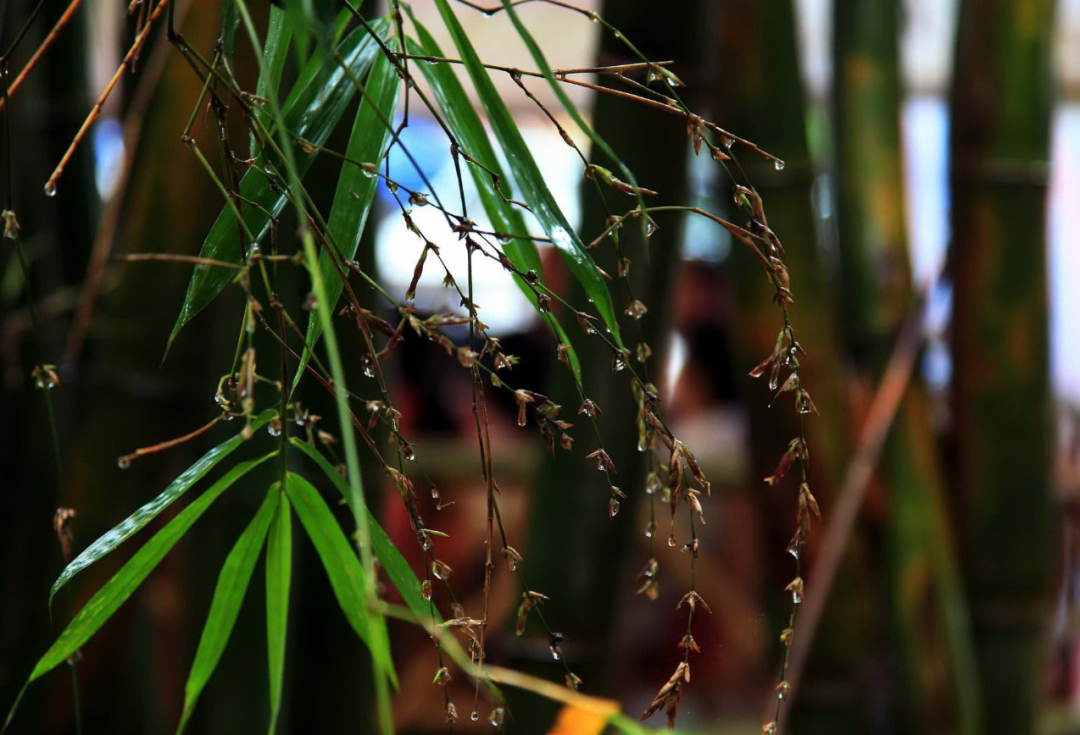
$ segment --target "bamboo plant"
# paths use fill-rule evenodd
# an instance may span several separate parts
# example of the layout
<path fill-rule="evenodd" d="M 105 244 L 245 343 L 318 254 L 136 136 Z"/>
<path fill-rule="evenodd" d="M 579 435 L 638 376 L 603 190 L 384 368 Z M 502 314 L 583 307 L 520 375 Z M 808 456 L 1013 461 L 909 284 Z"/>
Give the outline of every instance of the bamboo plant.
<path fill-rule="evenodd" d="M 952 270 L 954 286 L 952 399 L 955 455 L 953 474 L 966 581 L 971 600 L 975 646 L 983 695 L 985 733 L 1034 732 L 1054 571 L 1051 525 L 1051 419 L 1049 394 L 1045 214 L 1048 137 L 1053 91 L 1050 70 L 1054 4 L 1048 0 L 1001 0 L 970 2 L 961 3 L 951 104 Z"/>
<path fill-rule="evenodd" d="M 686 628 L 676 665 L 641 719 L 663 710 L 671 727 L 698 647 L 693 637 L 695 614 L 709 610 L 693 583 L 710 486 L 691 448 L 670 431 L 657 390 L 633 359 L 648 350 L 627 331 L 649 308 L 630 293 L 613 296 L 592 254 L 598 248 L 618 248 L 622 234 L 636 228 L 644 239 L 670 217 L 699 216 L 722 228 L 753 255 L 770 285 L 779 336 L 759 367 L 802 417 L 814 407 L 800 373 L 802 350 L 789 314 L 793 300 L 780 237 L 766 225 L 762 200 L 741 184 L 735 191 L 753 224 L 747 229 L 698 207 L 646 202 L 654 194 L 572 104 L 564 88 L 582 86 L 672 115 L 693 150 L 723 164 L 745 154 L 782 168 L 782 159 L 692 110 L 678 90 L 684 84 L 667 60 L 652 60 L 602 15 L 561 1 L 554 4 L 582 22 L 595 21 L 634 59 L 628 64 L 569 70 L 553 69 L 511 0 L 489 7 L 463 1 L 463 11 L 503 16 L 529 52 L 534 69 L 509 68 L 483 62 L 449 0 L 434 0 L 454 50 L 445 52 L 404 3 L 393 0 L 385 17 L 369 19 L 347 0 L 330 14 L 308 2 L 268 7 L 265 21 L 243 0 L 223 3 L 219 39 L 210 45 L 186 33 L 177 0 L 133 4 L 133 41 L 42 189 L 47 198 L 65 187 L 65 171 L 120 80 L 154 44 L 170 44 L 198 81 L 189 114 L 175 123 L 177 138 L 223 206 L 197 253 L 127 252 L 117 258 L 131 269 L 160 262 L 193 270 L 165 351 L 177 349 L 192 321 L 213 312 L 225 291 L 239 298 L 231 320 L 236 338 L 213 393 L 218 408 L 198 430 L 118 457 L 120 470 L 229 424 L 234 429 L 155 497 L 73 557 L 51 589 L 50 599 L 138 534 L 149 538 L 86 602 L 34 666 L 4 725 L 11 726 L 25 689 L 71 658 L 106 624 L 223 494 L 238 495 L 251 515 L 222 564 L 184 691 L 178 733 L 187 727 L 232 635 L 259 559 L 265 554 L 268 731 L 275 732 L 281 713 L 296 535 L 315 550 L 346 622 L 368 651 L 373 728 L 393 732 L 391 694 L 400 682 L 386 621 L 399 618 L 427 631 L 432 643 L 431 665 L 444 697 L 443 716 L 451 728 L 464 716 L 503 728 L 508 716 L 500 686 L 520 688 L 591 712 L 622 732 L 642 729 L 606 701 L 587 696 L 542 605 L 549 597 L 527 583 L 527 562 L 507 536 L 499 506 L 487 405 L 492 391 L 505 391 L 517 404 L 519 426 L 533 425 L 551 451 L 583 451 L 600 471 L 581 491 L 600 492 L 612 517 L 627 493 L 615 484 L 616 465 L 604 446 L 592 379 L 582 366 L 582 341 L 598 342 L 612 373 L 621 373 L 637 414 L 638 439 L 655 467 L 649 489 L 669 507 L 668 543 L 686 549 L 691 583 L 678 607 Z M 405 338 L 426 341 L 469 376 L 480 476 L 485 486 L 483 599 L 468 611 L 455 594 L 451 567 L 439 557 L 440 533 L 418 513 L 417 487 L 435 493 L 423 469 L 423 449 L 405 436 L 383 372 L 388 359 Z M 610 215 L 584 238 L 561 211 L 490 75 L 507 74 L 568 141 L 560 122 L 531 92 L 530 85 L 547 85 L 577 132 L 608 165 L 583 161 L 582 176 L 610 202 Z M 536 309 L 556 341 L 552 356 L 569 373 L 581 401 L 576 432 L 559 404 L 514 379 L 515 356 L 506 354 L 473 300 L 472 264 L 481 257 L 499 263 Z M 564 686 L 495 665 L 488 660 L 492 581 L 498 556 L 521 586 L 518 630 L 539 625 L 564 669 Z M 360 265 L 356 255 L 378 185 L 386 186 L 418 244 L 415 277 L 403 295 L 392 293 Z M 423 567 L 413 570 L 368 509 L 361 478 L 361 442 L 409 519 Z M 438 123 L 457 174 L 455 191 L 440 191 L 429 183 L 400 135 L 419 106 Z M 437 268 L 462 307 L 454 313 L 423 315 L 412 301 L 424 268 Z M 549 285 L 536 244 L 553 247 L 586 298 L 563 296 Z M 312 194 L 309 173 L 317 157 L 341 162 L 328 211 Z M 421 206 L 436 209 L 453 236 L 427 236 L 411 214 Z M 330 394 L 337 415 L 322 422 L 299 401 L 307 390 Z M 398 148 L 424 181 L 423 189 L 404 186 L 391 164 L 390 150 Z M 802 504 L 807 505 L 806 444 L 801 433 L 784 460 L 803 474 Z M 242 38 L 257 72 L 254 89 L 246 89 L 236 52 Z M 340 495 L 351 516 L 344 528 L 313 479 Z M 463 68 L 486 115 L 490 138 L 452 67 Z M 487 225 L 466 209 L 465 176 L 478 188 Z M 474 682 L 471 700 L 454 702 L 447 685 L 457 675 Z M 463 248 L 467 272 L 453 273 L 441 257 L 441 248 Z M 19 242 L 18 208 L 10 199 L 3 213 L 6 237 Z M 33 373 L 44 392 L 58 387 L 52 366 L 39 359 Z M 377 571 L 396 588 L 405 604 L 392 605 L 380 596 Z M 363 347 L 356 367 L 342 360 L 345 334 Z M 355 292 L 361 285 L 380 295 L 380 312 L 362 305 Z M 807 539 L 809 517 L 803 514 L 793 542 L 796 557 Z M 294 276 L 309 284 L 302 299 L 291 298 L 285 286 Z M 20 72 L 25 77 L 56 38 L 52 33 Z M 583 79 L 600 73 L 622 85 L 613 91 Z M 375 401 L 349 389 L 359 382 L 378 389 Z M 24 97 L 5 85 L 6 114 Z M 460 325 L 469 331 L 465 343 L 454 342 L 446 331 Z M 332 147 L 331 135 L 348 129 L 344 151 Z M 171 509 L 185 494 L 195 496 L 180 510 Z M 252 486 L 258 470 L 274 479 Z M 293 74 L 285 74 L 290 54 L 298 60 Z M 801 580 L 787 590 L 799 603 Z M 11 131 L 3 128 L 10 165 Z"/>

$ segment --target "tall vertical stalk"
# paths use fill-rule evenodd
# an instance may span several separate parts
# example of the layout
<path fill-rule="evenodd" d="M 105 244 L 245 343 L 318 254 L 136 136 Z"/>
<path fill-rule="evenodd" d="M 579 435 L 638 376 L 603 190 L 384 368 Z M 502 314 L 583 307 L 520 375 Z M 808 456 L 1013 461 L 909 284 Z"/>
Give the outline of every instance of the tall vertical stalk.
<path fill-rule="evenodd" d="M 880 384 L 892 347 L 914 302 L 905 228 L 900 131 L 899 2 L 868 4 L 850 0 L 839 0 L 834 6 L 834 109 L 843 326 L 860 383 Z M 926 397 L 917 384 L 909 387 L 883 450 L 879 476 L 888 501 L 883 565 L 888 582 L 890 618 L 886 629 L 899 664 L 898 719 L 912 732 L 978 732 L 977 689 L 964 601 L 944 501 L 944 489 Z"/>
<path fill-rule="evenodd" d="M 952 262 L 954 270 L 953 383 L 956 500 L 973 611 L 974 636 L 984 696 L 986 733 L 1034 732 L 1042 670 L 1045 632 L 1054 573 L 1051 525 L 1051 418 L 1049 390 L 1045 224 L 1046 164 L 1052 93 L 1051 62 L 1052 0 L 963 0 L 961 8 L 952 101 Z"/>
<path fill-rule="evenodd" d="M 819 225 L 812 203 L 815 169 L 807 139 L 808 104 L 802 81 L 792 0 L 725 0 L 717 5 L 715 33 L 719 50 L 713 94 L 717 122 L 735 132 L 753 137 L 756 143 L 787 161 L 782 171 L 748 156 L 732 171 L 741 181 L 744 173 L 763 200 L 770 227 L 783 242 L 795 300 L 793 320 L 809 353 L 802 370 L 821 414 L 806 422 L 811 455 L 810 482 L 826 516 L 842 471 L 847 448 L 843 372 L 834 319 L 834 303 L 828 284 L 832 276 L 818 240 Z M 863 697 L 855 673 L 870 641 L 857 610 L 868 583 L 856 565 L 845 565 L 814 646 L 808 670 L 794 698 L 791 732 L 863 732 Z M 765 547 L 760 551 L 768 561 L 761 594 L 776 628 L 767 650 L 769 676 L 774 677 L 773 662 L 786 655 L 779 638 L 788 621 L 788 611 L 778 606 L 788 600 L 778 593 L 794 574 L 792 559 L 783 553 L 793 531 L 797 499 L 796 489 L 786 483 L 773 489 L 761 486 L 800 429 L 797 414 L 770 406 L 767 388 L 740 369 L 736 384 L 750 421 L 751 476 L 747 478 L 765 528 Z M 769 283 L 760 277 L 760 266 L 736 245 L 725 266 L 733 276 L 737 316 L 730 325 L 736 366 L 754 365 L 773 350 L 778 316 Z M 722 174 L 717 179 L 716 196 L 722 202 L 730 201 L 731 181 Z M 812 589 L 815 580 L 809 576 L 805 584 Z"/>

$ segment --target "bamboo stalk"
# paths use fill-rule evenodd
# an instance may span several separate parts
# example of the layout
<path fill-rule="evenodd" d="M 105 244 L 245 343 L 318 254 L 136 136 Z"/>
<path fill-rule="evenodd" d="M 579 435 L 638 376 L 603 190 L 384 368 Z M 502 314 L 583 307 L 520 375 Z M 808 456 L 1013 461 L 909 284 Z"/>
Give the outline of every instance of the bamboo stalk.
<path fill-rule="evenodd" d="M 964 0 L 961 7 L 952 103 L 952 218 L 955 295 L 953 316 L 955 488 L 985 707 L 986 733 L 1034 732 L 1051 590 L 1054 579 L 1050 450 L 1052 442 L 1049 384 L 1045 229 L 1046 161 L 1052 96 L 1051 39 L 1054 3 L 1049 0 Z"/>
<path fill-rule="evenodd" d="M 840 0 L 834 5 L 835 135 L 843 324 L 860 382 L 880 382 L 891 348 L 913 300 L 905 224 L 900 134 L 899 3 L 868 3 Z M 895 423 L 884 444 L 878 477 L 887 501 L 883 566 L 886 572 L 889 606 L 887 630 L 899 667 L 896 719 L 912 732 L 978 732 L 978 696 L 967 621 L 968 617 L 944 504 L 944 488 L 926 396 L 916 381 L 908 387 Z"/>
<path fill-rule="evenodd" d="M 839 484 L 848 448 L 843 378 L 845 374 L 835 324 L 830 271 L 819 247 L 819 224 L 812 206 L 814 168 L 807 138 L 808 109 L 801 79 L 793 4 L 788 0 L 726 0 L 718 5 L 717 46 L 720 50 L 714 94 L 717 123 L 750 139 L 787 162 L 782 171 L 732 147 L 763 200 L 770 226 L 783 243 L 795 302 L 791 314 L 808 355 L 804 362 L 806 384 L 821 414 L 806 423 L 812 458 L 810 483 L 826 517 Z M 725 267 L 732 273 L 737 311 L 731 322 L 738 391 L 750 420 L 751 476 L 748 480 L 765 530 L 765 544 L 757 553 L 763 555 L 767 574 L 759 594 L 776 628 L 767 651 L 767 677 L 775 677 L 774 665 L 782 654 L 779 636 L 787 621 L 780 592 L 793 576 L 792 559 L 783 552 L 793 532 L 797 498 L 796 488 L 784 483 L 772 489 L 762 486 L 798 429 L 794 415 L 770 407 L 765 385 L 746 376 L 747 370 L 771 352 L 776 337 L 778 310 L 770 302 L 769 284 L 760 277 L 760 264 L 737 247 Z M 871 643 L 859 609 L 871 581 L 850 558 L 842 567 L 818 632 L 800 689 L 791 693 L 794 703 L 786 732 L 865 732 L 865 700 L 856 673 Z M 717 199 L 730 201 L 730 181 L 719 174 Z M 813 559 L 817 530 L 811 532 L 807 552 Z M 769 697 L 765 719 L 772 720 L 775 700 Z M 863 540 L 857 535 L 853 546 L 863 551 Z M 815 579 L 806 577 L 807 590 L 813 590 Z"/>

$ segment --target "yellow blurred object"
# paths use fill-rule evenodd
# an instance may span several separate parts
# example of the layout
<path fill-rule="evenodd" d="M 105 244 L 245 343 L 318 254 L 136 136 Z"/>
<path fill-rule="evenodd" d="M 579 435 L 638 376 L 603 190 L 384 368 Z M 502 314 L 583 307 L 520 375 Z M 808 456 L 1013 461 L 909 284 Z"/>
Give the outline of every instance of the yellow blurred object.
<path fill-rule="evenodd" d="M 603 730 L 607 722 L 607 718 L 595 711 L 583 709 L 574 705 L 567 705 L 562 708 L 554 725 L 547 735 L 599 735 Z"/>

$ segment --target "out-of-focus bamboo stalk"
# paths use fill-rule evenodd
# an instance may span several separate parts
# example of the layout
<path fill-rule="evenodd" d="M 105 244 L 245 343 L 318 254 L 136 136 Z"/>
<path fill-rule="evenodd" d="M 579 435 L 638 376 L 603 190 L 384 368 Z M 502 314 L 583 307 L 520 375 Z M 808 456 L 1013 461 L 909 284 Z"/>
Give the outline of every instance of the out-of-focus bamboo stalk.
<path fill-rule="evenodd" d="M 835 142 L 843 326 L 859 382 L 879 383 L 894 342 L 913 301 L 905 226 L 900 130 L 899 5 L 896 1 L 870 4 L 851 0 L 839 0 L 834 4 Z M 883 448 L 879 476 L 887 503 L 884 566 L 887 573 L 889 608 L 887 628 L 898 663 L 897 718 L 908 732 L 977 732 L 978 698 L 967 613 L 944 502 L 944 489 L 926 397 L 917 381 L 911 384 Z"/>
<path fill-rule="evenodd" d="M 612 374 L 612 353 L 598 338 L 587 338 L 574 326 L 570 335 L 581 358 L 585 391 L 604 411 L 598 420 L 604 444 L 617 466 L 616 482 L 627 495 L 616 518 L 607 518 L 610 495 L 592 461 L 581 459 L 595 441 L 582 416 L 573 418 L 581 402 L 567 372 L 561 369 L 551 394 L 576 427 L 575 458 L 565 454 L 545 463 L 534 492 L 525 564 L 530 585 L 553 598 L 544 607 L 553 625 L 567 634 L 572 666 L 594 693 L 617 692 L 618 621 L 620 606 L 619 590 L 633 584 L 636 571 L 647 559 L 633 554 L 633 536 L 642 532 L 635 509 L 644 498 L 645 455 L 637 451 L 637 409 L 626 373 Z M 598 94 L 593 111 L 593 126 L 632 170 L 641 185 L 661 192 L 647 204 L 685 203 L 688 190 L 686 161 L 689 144 L 682 120 L 611 96 Z M 678 73 L 686 82 L 692 105 L 703 48 L 702 0 L 674 0 L 659 14 L 648 0 L 609 0 L 600 13 L 653 60 L 679 59 Z M 650 310 L 638 324 L 655 355 L 647 362 L 651 378 L 658 383 L 666 352 L 682 228 L 680 218 L 659 220 L 660 229 L 644 242 L 637 227 L 623 228 L 620 248 L 633 262 L 630 273 L 635 294 Z M 604 229 L 609 210 L 599 201 L 591 181 L 583 180 L 582 234 L 587 242 Z M 598 65 L 634 61 L 623 43 L 609 33 L 603 36 L 598 52 Z M 545 723 L 521 708 L 550 707 L 531 698 L 516 703 L 517 719 L 526 732 L 540 731 Z M 612 275 L 619 272 L 613 246 L 609 240 L 593 252 L 598 264 Z M 604 193 L 613 214 L 622 214 L 633 205 L 633 199 L 608 189 Z M 608 283 L 620 313 L 630 302 L 622 280 Z M 623 318 L 623 339 L 632 351 L 640 339 L 632 319 Z M 575 285 L 570 302 L 585 305 L 586 295 Z M 595 151 L 590 161 L 614 169 L 614 164 Z M 548 661 L 546 641 L 540 648 Z M 651 604 L 642 596 L 635 604 Z"/>
<path fill-rule="evenodd" d="M 1051 590 L 1054 574 L 1051 517 L 1051 416 L 1049 392 L 1045 226 L 1046 162 L 1052 94 L 1051 63 L 1052 0 L 964 0 L 961 7 L 952 106 L 952 264 L 955 287 L 953 329 L 953 383 L 956 499 L 984 700 L 986 733 L 1034 732 Z"/>
<path fill-rule="evenodd" d="M 712 92 L 717 123 L 751 140 L 787 162 L 782 171 L 737 145 L 733 150 L 762 198 L 769 225 L 784 243 L 795 303 L 791 310 L 800 341 L 809 353 L 802 375 L 821 414 L 807 420 L 811 457 L 811 484 L 825 514 L 842 472 L 848 441 L 843 381 L 844 368 L 838 347 L 829 269 L 818 242 L 818 222 L 811 202 L 815 172 L 807 140 L 807 105 L 800 70 L 793 3 L 789 0 L 725 0 L 717 5 L 717 75 Z M 751 491 L 759 499 L 767 545 L 756 552 L 765 555 L 767 575 L 760 593 L 775 622 L 777 637 L 788 618 L 778 607 L 785 601 L 780 591 L 794 574 L 791 560 L 783 551 L 794 530 L 797 484 L 766 488 L 761 479 L 770 475 L 798 428 L 794 412 L 769 407 L 768 387 L 745 374 L 772 350 L 782 318 L 771 300 L 771 286 L 761 275 L 759 263 L 736 246 L 726 266 L 734 276 L 736 309 L 732 332 L 739 391 L 750 419 Z M 858 681 L 859 663 L 870 646 L 860 602 L 873 582 L 856 563 L 843 565 L 795 703 L 790 732 L 865 733 L 866 696 Z M 716 195 L 721 202 L 730 201 L 731 181 L 720 173 Z M 773 665 L 781 656 L 778 639 L 769 649 L 768 675 L 775 676 Z M 812 556 L 816 542 L 813 530 L 807 552 Z"/>

